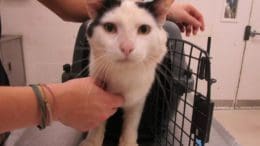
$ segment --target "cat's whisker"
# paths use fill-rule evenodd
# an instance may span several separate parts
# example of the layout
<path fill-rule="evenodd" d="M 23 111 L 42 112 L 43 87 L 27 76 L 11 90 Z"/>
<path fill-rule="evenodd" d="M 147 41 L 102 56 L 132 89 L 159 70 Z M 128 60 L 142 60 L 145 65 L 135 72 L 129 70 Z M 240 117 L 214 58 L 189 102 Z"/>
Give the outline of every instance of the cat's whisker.
<path fill-rule="evenodd" d="M 160 84 L 162 89 L 164 89 L 162 83 L 161 82 L 159 76 L 158 78 L 158 73 L 160 73 L 165 79 L 165 80 L 168 84 L 168 85 L 172 84 L 170 83 L 171 75 L 167 75 L 161 68 L 162 67 L 158 65 L 155 73 L 155 77 L 157 78 L 158 81 L 159 79 L 158 83 L 161 83 L 161 84 Z M 145 63 L 143 63 L 143 69 L 146 71 L 145 67 L 146 68 L 147 67 Z"/>
<path fill-rule="evenodd" d="M 161 96 L 165 99 L 162 101 L 168 101 L 169 96 L 168 98 L 165 90 L 165 88 L 162 83 L 160 79 L 156 73 L 155 78 L 157 80 L 158 84 L 160 87 L 163 93 L 163 96 Z M 169 102 L 164 102 L 168 105 L 165 106 L 168 108 L 167 111 L 170 111 L 170 106 Z M 157 90 L 159 90 L 158 88 Z"/>
<path fill-rule="evenodd" d="M 167 73 L 171 75 L 171 77 L 173 72 L 169 69 L 169 67 L 164 64 L 160 63 L 158 63 L 158 66 L 165 70 L 166 72 Z"/>
<path fill-rule="evenodd" d="M 171 75 L 167 75 L 163 70 L 162 72 L 162 67 L 160 66 L 166 66 L 161 63 L 158 63 L 158 64 L 155 74 L 155 81 L 156 79 L 159 86 L 160 87 L 162 92 L 163 92 L 163 93 L 162 97 L 166 99 L 162 101 L 167 101 L 168 101 L 167 96 L 165 89 L 165 87 L 162 82 L 161 79 L 158 74 L 159 73 L 164 76 L 164 81 L 168 83 L 169 87 L 171 83 L 170 82 L 169 78 L 171 78 Z M 146 68 L 147 67 L 146 63 L 148 62 L 142 62 L 142 63 L 144 67 L 142 68 L 146 71 L 145 67 Z M 169 103 L 167 102 L 166 102 L 167 106 L 165 107 L 169 108 L 170 107 Z M 167 70 L 170 71 L 169 69 Z M 159 90 L 160 90 L 160 89 L 156 89 Z M 172 72 L 168 72 L 170 73 Z M 171 109 L 167 109 L 169 110 Z"/>
<path fill-rule="evenodd" d="M 95 76 L 93 76 L 96 80 L 98 76 L 100 76 L 101 72 L 102 74 L 103 69 L 106 64 L 106 62 L 102 60 L 105 56 L 106 58 L 106 55 L 102 55 L 104 56 L 100 56 L 97 60 L 96 58 L 95 63 L 96 70 L 94 71 L 96 71 L 93 75 Z M 101 62 L 103 63 L 98 63 Z"/>
<path fill-rule="evenodd" d="M 89 95 L 92 90 L 94 86 L 91 86 L 91 87 L 87 92 L 86 94 Z M 95 76 L 91 76 L 95 79 L 97 78 Z M 97 72 L 97 74 L 98 74 L 98 73 Z"/>
<path fill-rule="evenodd" d="M 148 63 L 150 62 L 148 61 L 152 61 L 157 60 L 157 57 L 155 56 L 150 56 L 152 55 L 146 57 L 148 58 L 143 62 Z M 158 61 L 154 62 L 158 65 L 161 65 L 161 62 Z"/>
<path fill-rule="evenodd" d="M 157 73 L 156 75 L 155 73 L 155 79 L 157 80 L 158 84 L 162 90 L 163 92 L 163 97 L 166 98 L 166 94 L 164 88 L 164 87 L 160 78 Z"/>
<path fill-rule="evenodd" d="M 161 80 L 161 83 L 163 83 L 164 87 L 169 87 L 173 86 L 173 82 L 172 81 L 173 79 L 168 76 L 159 69 L 157 69 L 156 76 L 160 78 L 157 78 Z"/>
<path fill-rule="evenodd" d="M 158 76 L 157 72 L 158 73 L 159 73 L 163 76 L 164 76 L 166 82 L 170 85 L 170 79 L 174 78 L 173 77 L 172 74 L 172 71 L 164 64 L 160 62 L 157 62 L 158 66 L 157 64 L 156 75 Z M 148 56 L 148 59 L 155 57 L 153 56 Z"/>
<path fill-rule="evenodd" d="M 97 76 L 102 77 L 102 80 L 101 78 L 99 79 L 103 82 L 107 81 L 105 80 L 106 76 L 105 78 L 106 74 L 107 66 L 108 66 L 107 62 L 104 62 L 103 64 L 98 67 L 100 68 L 98 74 L 97 72 Z"/>
<path fill-rule="evenodd" d="M 106 61 L 100 60 L 98 60 L 103 62 L 101 63 L 95 62 L 100 65 L 98 67 L 97 65 L 97 70 L 95 71 L 98 71 L 94 74 L 98 77 L 103 77 L 98 79 L 103 81 L 101 82 L 106 82 L 106 79 L 108 75 L 110 69 L 112 65 L 110 61 Z"/>
<path fill-rule="evenodd" d="M 103 80 L 99 81 L 101 80 L 98 80 L 98 76 L 99 78 L 101 73 L 102 74 L 103 71 L 104 73 L 104 68 L 105 68 L 107 64 L 105 63 L 102 61 L 102 58 L 106 57 L 106 55 L 102 55 L 104 56 L 99 56 L 101 57 L 97 58 L 96 62 L 99 62 L 100 61 L 104 63 L 101 63 L 103 64 L 97 63 L 101 65 L 97 66 L 96 67 L 96 71 L 94 75 L 92 77 L 99 82 L 101 82 L 101 84 L 103 84 Z M 90 94 L 90 91 L 93 89 L 91 88 L 90 88 L 87 93 L 88 94 Z M 104 86 L 102 85 L 101 85 L 102 87 Z M 93 85 L 92 87 L 94 87 Z"/>
<path fill-rule="evenodd" d="M 102 61 L 103 57 L 104 58 L 108 56 L 105 54 L 102 55 L 96 58 L 95 59 L 96 62 Z"/>
<path fill-rule="evenodd" d="M 160 67 L 162 66 L 158 66 L 157 69 L 158 72 L 162 75 L 168 80 L 170 80 L 172 77 L 171 73 L 169 76 L 166 72 L 165 74 L 164 70 Z"/>
<path fill-rule="evenodd" d="M 109 63 L 105 66 L 104 71 L 103 81 L 105 84 L 106 86 L 107 80 L 107 76 L 108 78 L 109 71 L 112 65 L 113 64 Z"/>
<path fill-rule="evenodd" d="M 89 65 L 87 65 L 87 66 L 83 68 L 80 72 L 76 74 L 75 78 L 81 77 L 81 76 L 83 73 L 84 72 L 89 68 Z"/>
<path fill-rule="evenodd" d="M 88 67 L 92 64 L 89 64 L 83 68 L 75 77 L 76 78 L 80 77 L 85 71 L 88 71 L 86 70 L 90 68 Z M 104 55 L 99 57 L 95 60 L 99 60 L 103 58 L 104 57 L 106 56 Z M 87 59 L 81 59 L 84 60 L 89 60 Z"/>

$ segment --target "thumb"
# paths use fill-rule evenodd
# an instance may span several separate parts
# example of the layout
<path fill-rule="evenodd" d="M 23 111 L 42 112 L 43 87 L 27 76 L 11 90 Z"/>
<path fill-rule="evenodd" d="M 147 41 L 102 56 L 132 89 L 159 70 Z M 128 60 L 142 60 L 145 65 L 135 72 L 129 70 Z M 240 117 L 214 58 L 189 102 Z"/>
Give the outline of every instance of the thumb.
<path fill-rule="evenodd" d="M 124 98 L 122 96 L 114 94 L 107 92 L 104 90 L 103 95 L 105 97 L 105 101 L 104 102 L 108 103 L 106 104 L 112 107 L 113 108 L 118 108 L 122 106 L 124 102 Z"/>
<path fill-rule="evenodd" d="M 122 107 L 122 106 L 124 102 L 124 98 L 121 96 L 117 95 L 113 95 L 111 96 L 110 97 L 111 100 L 112 98 L 111 103 L 112 101 L 111 105 L 113 108 L 117 108 Z"/>

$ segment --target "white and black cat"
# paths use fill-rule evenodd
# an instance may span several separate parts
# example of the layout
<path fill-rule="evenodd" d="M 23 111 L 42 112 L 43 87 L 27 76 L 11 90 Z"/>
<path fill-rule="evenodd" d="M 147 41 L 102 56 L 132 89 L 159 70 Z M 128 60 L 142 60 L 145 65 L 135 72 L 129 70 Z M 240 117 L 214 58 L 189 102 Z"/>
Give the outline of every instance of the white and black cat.
<path fill-rule="evenodd" d="M 100 81 L 105 82 L 107 91 L 121 95 L 125 98 L 125 102 L 123 106 L 124 113 L 123 120 L 123 127 L 120 139 L 119 146 L 137 146 L 138 128 L 146 97 L 155 78 L 155 74 L 156 66 L 161 62 L 167 51 L 166 43 L 167 41 L 167 34 L 163 28 L 167 12 L 174 0 L 157 0 L 145 2 L 140 0 L 88 0 L 88 11 L 91 18 L 87 31 L 87 37 L 91 48 L 89 70 L 91 76 Z M 90 131 L 86 139 L 81 144 L 81 146 L 102 146 L 106 122 L 97 128 Z"/>

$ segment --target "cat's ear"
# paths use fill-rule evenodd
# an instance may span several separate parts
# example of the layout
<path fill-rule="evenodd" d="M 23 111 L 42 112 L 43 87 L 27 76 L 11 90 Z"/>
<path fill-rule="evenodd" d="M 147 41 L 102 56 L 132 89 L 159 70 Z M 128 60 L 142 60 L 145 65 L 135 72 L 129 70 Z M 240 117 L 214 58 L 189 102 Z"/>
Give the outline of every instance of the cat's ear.
<path fill-rule="evenodd" d="M 152 14 L 153 14 L 157 21 L 160 25 L 163 25 L 166 20 L 166 17 L 170 8 L 174 1 L 175 0 L 154 0 L 152 1 L 148 0 L 151 2 L 148 2 L 144 5 L 146 5 L 146 9 L 147 7 Z"/>
<path fill-rule="evenodd" d="M 103 6 L 103 1 L 101 0 L 85 0 L 87 1 L 87 5 L 86 8 L 87 6 L 87 11 L 90 18 L 92 19 L 96 17 L 98 13 L 98 12 Z"/>
<path fill-rule="evenodd" d="M 99 15 L 101 15 L 105 13 L 106 11 L 110 10 L 115 7 L 120 5 L 121 4 L 121 0 L 87 0 L 87 9 L 89 16 L 91 19 L 95 18 Z"/>

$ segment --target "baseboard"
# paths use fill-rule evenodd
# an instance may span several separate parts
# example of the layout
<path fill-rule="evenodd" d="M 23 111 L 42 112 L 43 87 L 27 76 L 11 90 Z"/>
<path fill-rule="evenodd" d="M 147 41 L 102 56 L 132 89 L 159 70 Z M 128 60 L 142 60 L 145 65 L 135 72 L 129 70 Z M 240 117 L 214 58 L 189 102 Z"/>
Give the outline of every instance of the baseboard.
<path fill-rule="evenodd" d="M 252 107 L 252 108 L 256 107 L 260 107 L 260 100 L 238 100 L 236 103 L 235 107 L 237 108 Z M 232 100 L 213 100 L 214 104 L 215 102 L 215 107 L 225 107 L 229 108 L 234 106 L 234 101 Z"/>
<path fill-rule="evenodd" d="M 213 100 L 215 107 L 232 107 L 233 105 L 233 100 Z"/>
<path fill-rule="evenodd" d="M 239 107 L 260 107 L 260 100 L 238 100 L 236 106 Z"/>

